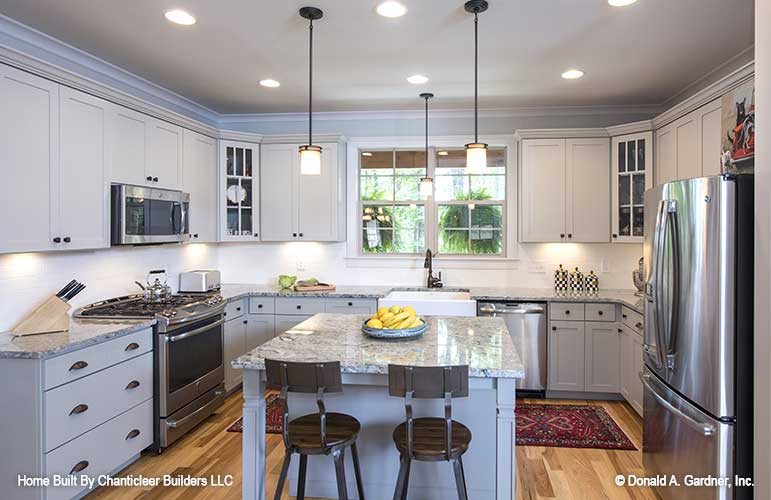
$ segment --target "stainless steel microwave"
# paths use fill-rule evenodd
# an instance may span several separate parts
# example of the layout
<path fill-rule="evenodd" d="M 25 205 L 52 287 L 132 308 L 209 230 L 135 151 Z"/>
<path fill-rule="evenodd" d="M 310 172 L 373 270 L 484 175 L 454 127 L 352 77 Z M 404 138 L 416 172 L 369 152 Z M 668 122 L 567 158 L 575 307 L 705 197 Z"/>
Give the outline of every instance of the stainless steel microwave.
<path fill-rule="evenodd" d="M 189 194 L 178 191 L 119 184 L 111 186 L 111 245 L 133 245 L 181 242 L 189 240 Z"/>

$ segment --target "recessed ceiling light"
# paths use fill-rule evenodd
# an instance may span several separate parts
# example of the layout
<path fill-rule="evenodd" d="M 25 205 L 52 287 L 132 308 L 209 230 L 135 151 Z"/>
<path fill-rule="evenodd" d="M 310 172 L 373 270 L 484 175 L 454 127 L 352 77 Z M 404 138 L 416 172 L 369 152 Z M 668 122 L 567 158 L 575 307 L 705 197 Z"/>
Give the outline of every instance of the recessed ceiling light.
<path fill-rule="evenodd" d="M 608 4 L 615 7 L 621 7 L 630 5 L 636 2 L 638 0 L 608 0 Z"/>
<path fill-rule="evenodd" d="M 446 151 L 439 151 L 436 153 L 440 156 L 446 156 L 450 154 Z"/>
<path fill-rule="evenodd" d="M 393 18 L 401 17 L 406 14 L 407 8 L 402 4 L 396 1 L 390 0 L 380 3 L 376 10 L 378 14 L 384 17 Z"/>
<path fill-rule="evenodd" d="M 167 20 L 176 24 L 188 26 L 196 23 L 196 18 L 184 10 L 174 9 L 165 12 L 165 16 Z"/>
<path fill-rule="evenodd" d="M 562 78 L 567 79 L 575 79 L 580 78 L 584 76 L 584 72 L 580 70 L 576 69 L 570 69 L 562 73 Z"/>
<path fill-rule="evenodd" d="M 372 157 L 373 155 L 373 153 L 369 152 L 362 152 L 362 156 L 368 157 Z"/>
<path fill-rule="evenodd" d="M 273 79 L 264 79 L 259 82 L 259 84 L 265 87 L 273 88 L 278 87 L 280 86 L 280 82 L 277 81 Z"/>
<path fill-rule="evenodd" d="M 407 78 L 407 81 L 412 84 L 424 84 L 428 82 L 429 78 L 423 75 L 412 75 Z"/>

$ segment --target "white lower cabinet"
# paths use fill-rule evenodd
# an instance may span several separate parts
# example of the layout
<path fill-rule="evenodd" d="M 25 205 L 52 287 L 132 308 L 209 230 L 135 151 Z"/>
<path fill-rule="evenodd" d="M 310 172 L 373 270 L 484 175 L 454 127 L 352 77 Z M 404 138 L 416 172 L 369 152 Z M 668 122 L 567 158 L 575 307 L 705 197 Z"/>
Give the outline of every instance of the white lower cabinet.
<path fill-rule="evenodd" d="M 83 496 L 85 486 L 36 488 L 17 486 L 15 478 L 20 472 L 30 477 L 66 476 L 71 474 L 84 475 L 94 478 L 102 474 L 113 474 L 153 443 L 153 354 L 151 349 L 152 329 L 147 329 L 74 351 L 43 359 L 0 359 L 0 380 L 13 380 L 13 384 L 0 384 L 0 400 L 13 403 L 13 411 L 3 413 L 0 437 L 0 481 L 3 500 L 57 500 Z"/>
<path fill-rule="evenodd" d="M 245 353 L 253 350 L 274 337 L 275 320 L 273 314 L 249 314 L 247 317 L 246 342 Z"/>
<path fill-rule="evenodd" d="M 619 393 L 621 359 L 620 338 L 617 323 L 586 321 L 585 326 L 585 392 Z"/>
<path fill-rule="evenodd" d="M 639 376 L 643 368 L 643 356 L 642 337 L 633 330 L 625 325 L 620 325 L 619 330 L 621 333 L 621 363 L 620 392 L 630 405 L 642 416 L 643 408 L 643 386 Z"/>
<path fill-rule="evenodd" d="M 583 321 L 551 321 L 548 339 L 548 389 L 555 391 L 562 391 L 583 392 L 585 387 L 585 358 L 584 354 L 585 338 L 585 326 Z"/>
<path fill-rule="evenodd" d="M 231 362 L 246 352 L 246 334 L 248 321 L 243 316 L 238 318 L 227 321 L 224 325 L 224 334 L 223 359 L 225 379 L 225 390 L 230 391 L 239 385 L 242 381 L 242 370 L 231 367 Z"/>

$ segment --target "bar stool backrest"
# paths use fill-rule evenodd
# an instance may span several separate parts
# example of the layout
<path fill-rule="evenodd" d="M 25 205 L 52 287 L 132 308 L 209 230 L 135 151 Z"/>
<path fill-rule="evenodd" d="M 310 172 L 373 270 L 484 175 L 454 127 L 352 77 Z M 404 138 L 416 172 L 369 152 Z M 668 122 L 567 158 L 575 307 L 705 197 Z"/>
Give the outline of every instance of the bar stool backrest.
<path fill-rule="evenodd" d="M 340 366 L 339 361 L 318 363 L 292 362 L 265 359 L 265 364 L 268 389 L 280 390 L 279 399 L 284 408 L 283 419 L 283 436 L 285 446 L 289 447 L 288 431 L 289 427 L 288 414 L 288 392 L 311 394 L 315 392 L 320 416 L 320 430 L 322 447 L 327 450 L 326 427 L 326 412 L 323 397 L 324 393 L 337 393 L 342 392 L 342 384 Z"/>
<path fill-rule="evenodd" d="M 427 367 L 396 365 L 388 365 L 389 395 L 405 398 L 405 403 L 407 434 L 407 447 L 408 453 L 412 458 L 414 444 L 412 399 L 445 399 L 445 447 L 447 460 L 451 460 L 452 438 L 452 398 L 468 397 L 468 365 Z"/>

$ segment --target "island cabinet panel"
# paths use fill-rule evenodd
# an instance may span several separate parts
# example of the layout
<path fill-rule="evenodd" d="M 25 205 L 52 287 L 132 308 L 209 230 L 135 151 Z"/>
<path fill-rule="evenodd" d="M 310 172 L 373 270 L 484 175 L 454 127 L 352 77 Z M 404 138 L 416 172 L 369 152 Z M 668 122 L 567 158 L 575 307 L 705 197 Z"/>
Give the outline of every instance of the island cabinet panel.
<path fill-rule="evenodd" d="M 246 352 L 247 338 L 247 330 L 248 320 L 241 316 L 235 319 L 229 319 L 224 325 L 223 333 L 224 337 L 223 354 L 223 359 L 225 378 L 225 390 L 229 392 L 238 386 L 242 380 L 242 370 L 236 369 L 231 366 L 231 362 Z"/>
<path fill-rule="evenodd" d="M 616 323 L 586 321 L 585 326 L 585 392 L 592 392 L 615 393 L 619 392 L 621 359 L 620 335 Z"/>
<path fill-rule="evenodd" d="M 643 398 L 643 385 L 640 379 L 640 374 L 643 368 L 643 357 L 642 336 L 623 324 L 618 327 L 621 334 L 621 355 L 620 392 L 627 402 L 642 416 L 643 408 L 642 404 Z"/>
<path fill-rule="evenodd" d="M 273 338 L 274 334 L 275 324 L 274 316 L 271 314 L 248 314 L 246 321 L 247 321 L 245 343 L 245 353 L 252 350 Z"/>
<path fill-rule="evenodd" d="M 585 388 L 585 326 L 583 321 L 551 321 L 549 329 L 548 348 L 549 359 L 548 364 L 548 390 L 582 392 Z"/>

